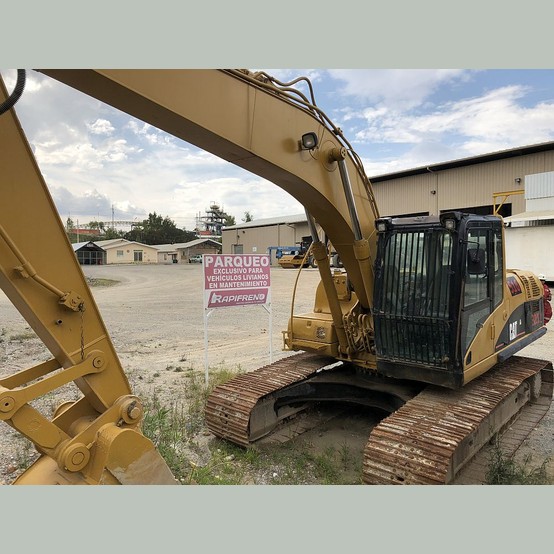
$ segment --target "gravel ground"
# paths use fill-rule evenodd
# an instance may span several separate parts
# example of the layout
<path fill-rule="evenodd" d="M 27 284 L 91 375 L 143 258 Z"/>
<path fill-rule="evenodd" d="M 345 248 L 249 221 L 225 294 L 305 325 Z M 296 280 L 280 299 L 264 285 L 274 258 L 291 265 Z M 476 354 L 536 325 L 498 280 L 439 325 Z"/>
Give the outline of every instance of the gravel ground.
<path fill-rule="evenodd" d="M 134 393 L 145 399 L 156 395 L 163 403 L 180 398 L 186 373 L 174 369 L 195 370 L 205 375 L 203 288 L 202 266 L 198 264 L 144 265 L 82 266 L 88 280 L 116 280 L 116 286 L 92 286 L 93 294 Z M 296 278 L 297 271 L 274 268 L 271 275 L 272 294 L 271 315 L 261 306 L 214 309 L 208 319 L 208 368 L 248 371 L 291 354 L 282 351 L 282 331 L 286 328 L 291 309 L 291 296 Z M 0 377 L 10 375 L 15 370 L 31 367 L 50 358 L 50 353 L 0 290 Z M 34 455 L 34 449 L 29 449 L 25 440 L 9 426 L 0 424 L 0 483 L 10 483 Z M 319 280 L 318 270 L 306 269 L 302 273 L 296 292 L 295 311 L 304 312 L 312 310 L 315 288 Z M 58 392 L 34 402 L 33 406 L 46 415 L 63 401 L 77 399 L 80 393 L 72 383 Z M 272 331 L 271 350 L 269 339 L 270 327 Z"/>
<path fill-rule="evenodd" d="M 204 373 L 205 364 L 203 307 L 202 302 L 202 267 L 196 263 L 146 266 L 83 266 L 88 279 L 110 279 L 119 282 L 114 286 L 95 286 L 91 289 L 134 392 L 142 398 L 148 398 L 155 394 L 163 400 L 178 399 L 183 387 L 184 373 L 167 370 L 175 367 Z M 291 310 L 291 297 L 297 274 L 294 270 L 275 268 L 271 272 L 272 286 L 271 316 L 260 306 L 221 309 L 213 311 L 208 320 L 208 360 L 210 368 L 223 367 L 230 369 L 249 371 L 270 362 L 269 334 L 271 329 L 271 357 L 274 361 L 289 354 L 282 351 L 282 330 L 286 329 Z M 49 358 L 49 353 L 4 295 L 0 291 L 0 376 L 7 376 L 15 370 L 32 366 Z M 34 451 L 21 436 L 3 423 L 0 427 L 0 484 L 9 484 L 34 457 Z M 530 455 L 538 464 L 552 455 L 554 442 L 554 413 L 552 408 L 520 448 L 521 456 Z M 315 288 L 319 280 L 318 270 L 308 269 L 302 272 L 296 294 L 295 311 L 301 313 L 312 309 Z M 49 414 L 62 400 L 76 399 L 80 392 L 72 385 L 34 403 L 37 409 Z M 553 333 L 547 333 L 542 339 L 526 348 L 520 355 L 553 360 Z M 554 479 L 554 461 L 548 461 L 548 475 Z"/>

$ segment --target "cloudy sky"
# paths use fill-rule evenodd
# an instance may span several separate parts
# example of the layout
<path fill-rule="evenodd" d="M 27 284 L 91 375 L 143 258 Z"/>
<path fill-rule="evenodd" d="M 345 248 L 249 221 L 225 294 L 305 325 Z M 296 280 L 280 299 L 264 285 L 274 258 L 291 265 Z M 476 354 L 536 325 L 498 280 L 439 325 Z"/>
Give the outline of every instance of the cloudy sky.
<path fill-rule="evenodd" d="M 25 93 L 15 107 L 63 221 L 70 217 L 81 224 L 92 221 L 141 220 L 153 211 L 173 219 L 178 226 L 191 230 L 195 228 L 197 215 L 204 215 L 211 202 L 216 202 L 239 223 L 247 210 L 257 219 L 304 212 L 302 206 L 276 186 L 34 71 L 28 71 Z M 339 126 L 362 159 L 369 177 L 405 169 L 526 145 L 554 140 L 554 70 L 457 70 L 266 69 L 269 73 L 284 81 L 304 74 L 312 79 L 317 104 Z M 14 89 L 16 70 L 0 70 L 9 91 Z"/>

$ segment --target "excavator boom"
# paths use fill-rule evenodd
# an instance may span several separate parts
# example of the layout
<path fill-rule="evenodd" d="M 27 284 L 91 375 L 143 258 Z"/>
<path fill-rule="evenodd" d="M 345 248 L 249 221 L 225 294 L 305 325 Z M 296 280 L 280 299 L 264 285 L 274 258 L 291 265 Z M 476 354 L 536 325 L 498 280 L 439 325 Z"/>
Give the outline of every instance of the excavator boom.
<path fill-rule="evenodd" d="M 229 70 L 65 70 L 41 69 L 42 73 L 77 89 L 263 178 L 282 188 L 307 208 L 310 214 L 325 231 L 339 254 L 364 305 L 369 307 L 371 299 L 364 293 L 363 278 L 354 254 L 354 226 L 359 225 L 361 236 L 368 237 L 375 233 L 374 222 L 378 214 L 377 206 L 368 180 L 359 161 L 348 153 L 338 129 L 332 127 L 316 106 L 304 99 L 272 86 L 265 78 L 248 72 Z M 333 157 L 338 155 L 343 156 L 349 176 L 357 213 L 356 222 L 352 221 L 352 208 L 345 197 L 339 167 Z M 307 135 L 315 137 L 317 147 L 300 147 L 300 140 Z"/>

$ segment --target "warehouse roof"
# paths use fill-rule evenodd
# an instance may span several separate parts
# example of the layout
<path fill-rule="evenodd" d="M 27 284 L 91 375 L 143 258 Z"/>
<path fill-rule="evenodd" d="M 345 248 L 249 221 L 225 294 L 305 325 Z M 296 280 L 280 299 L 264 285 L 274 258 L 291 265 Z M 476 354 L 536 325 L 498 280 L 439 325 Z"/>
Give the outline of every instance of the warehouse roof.
<path fill-rule="evenodd" d="M 221 247 L 221 243 L 212 239 L 200 238 L 195 240 L 183 243 L 164 244 L 154 245 L 153 246 L 162 252 L 167 251 L 173 251 L 177 249 L 188 248 L 194 247 L 204 243 L 212 243 L 214 246 Z"/>
<path fill-rule="evenodd" d="M 76 252 L 85 246 L 87 249 L 102 250 L 104 249 L 102 248 L 92 241 L 84 241 L 86 242 L 72 243 L 73 250 Z"/>
<path fill-rule="evenodd" d="M 537 144 L 499 151 L 482 155 L 443 162 L 381 175 L 370 177 L 370 181 L 373 183 L 383 182 L 395 179 L 440 171 L 483 163 L 537 153 L 554 150 L 554 142 L 545 142 Z"/>
<path fill-rule="evenodd" d="M 526 223 L 533 222 L 543 222 L 544 225 L 549 221 L 554 221 L 554 210 L 542 210 L 540 211 L 529 211 L 520 213 L 509 217 L 503 218 L 504 223 L 508 226 L 516 227 L 521 226 L 527 226 Z"/>
<path fill-rule="evenodd" d="M 258 227 L 285 224 L 305 223 L 307 220 L 305 213 L 292 215 L 287 215 L 250 221 L 240 224 L 224 227 L 223 231 L 231 229 L 238 229 Z"/>
<path fill-rule="evenodd" d="M 155 248 L 155 246 L 151 245 L 144 244 L 137 241 L 130 241 L 126 239 L 110 239 L 112 240 L 94 241 L 95 245 L 99 246 L 105 250 L 115 248 L 121 248 L 125 246 L 136 245 L 143 247 L 150 248 Z"/>

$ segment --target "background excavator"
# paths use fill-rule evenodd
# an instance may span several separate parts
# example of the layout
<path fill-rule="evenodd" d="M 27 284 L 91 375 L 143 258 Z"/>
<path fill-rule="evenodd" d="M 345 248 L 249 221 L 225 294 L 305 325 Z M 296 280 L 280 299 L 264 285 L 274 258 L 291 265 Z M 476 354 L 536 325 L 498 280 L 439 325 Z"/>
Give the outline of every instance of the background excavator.
<path fill-rule="evenodd" d="M 316 264 L 310 250 L 312 240 L 312 236 L 307 236 L 297 243 L 296 249 L 286 249 L 278 254 L 278 263 L 280 267 L 287 269 L 296 269 L 308 267 L 316 267 Z"/>
<path fill-rule="evenodd" d="M 305 206 L 312 237 L 312 252 L 321 276 L 312 313 L 292 316 L 284 336 L 284 349 L 299 352 L 268 366 L 237 377 L 213 390 L 206 405 L 207 426 L 218 436 L 247 447 L 314 402 L 331 401 L 366 405 L 389 414 L 371 432 L 364 452 L 363 483 L 448 483 L 487 441 L 537 397 L 552 398 L 552 364 L 513 355 L 545 333 L 542 286 L 531 272 L 505 269 L 502 219 L 454 212 L 419 218 L 381 218 L 363 164 L 339 129 L 317 106 L 307 78 L 283 84 L 266 74 L 239 70 L 47 70 L 41 72 L 260 176 L 284 189 Z M 142 404 L 132 392 L 13 107 L 24 90 L 24 72 L 20 72 L 12 95 L 0 86 L 0 286 L 51 352 L 53 359 L 0 380 L 0 417 L 34 443 L 41 456 L 15 483 L 20 484 L 173 484 L 177 482 L 151 442 L 141 434 Z M 73 381 L 83 394 L 77 402 L 63 404 L 50 420 L 31 406 L 32 400 Z M 21 223 L 19 207 L 38 225 L 52 247 L 47 252 Z M 344 271 L 331 271 L 327 248 L 318 236 L 318 224 L 340 257 Z M 301 81 L 309 87 L 308 96 L 293 87 Z"/>
<path fill-rule="evenodd" d="M 283 248 L 277 256 L 279 266 L 286 269 L 296 269 L 309 267 L 316 268 L 317 262 L 314 257 L 311 250 L 312 236 L 304 236 L 295 248 Z M 341 263 L 340 258 L 333 248 L 331 242 L 325 241 L 330 261 L 330 267 L 340 268 L 343 267 Z"/>

